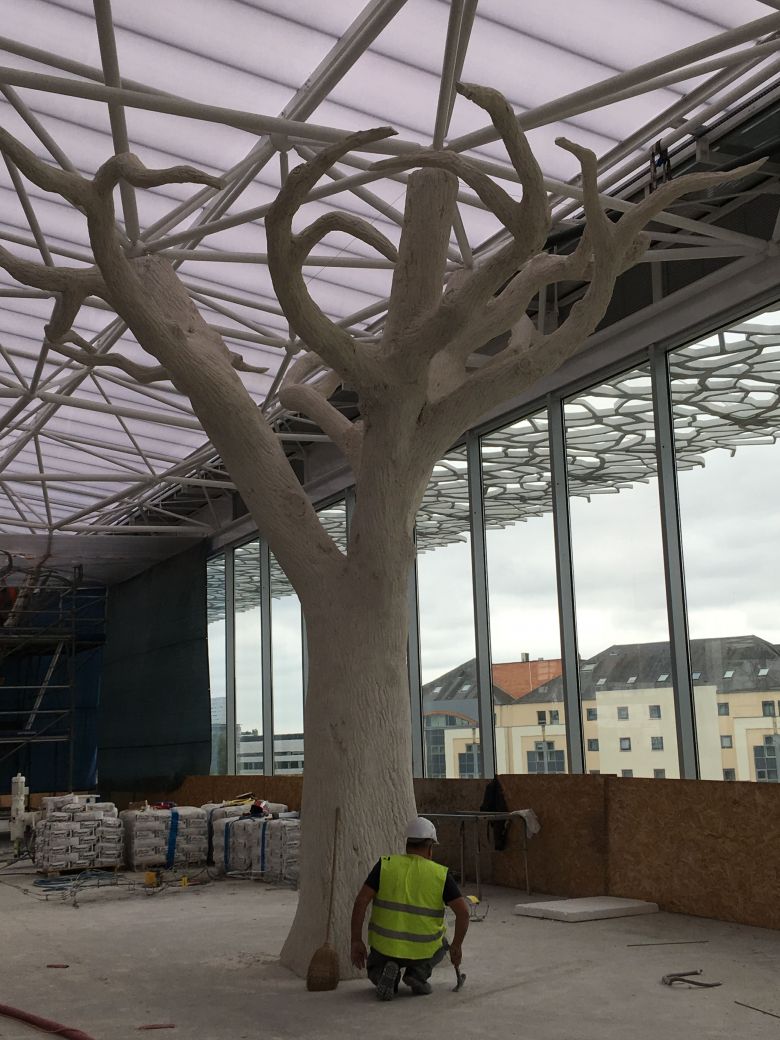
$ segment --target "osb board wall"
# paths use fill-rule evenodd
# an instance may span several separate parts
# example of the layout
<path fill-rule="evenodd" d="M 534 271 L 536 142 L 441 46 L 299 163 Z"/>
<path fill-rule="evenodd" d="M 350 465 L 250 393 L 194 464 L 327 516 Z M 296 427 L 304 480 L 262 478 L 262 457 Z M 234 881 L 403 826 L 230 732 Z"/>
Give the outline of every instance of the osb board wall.
<path fill-rule="evenodd" d="M 780 902 L 777 898 L 780 876 L 780 786 L 744 782 L 624 780 L 611 778 L 607 782 L 609 859 L 609 894 L 656 901 L 665 910 L 772 928 L 780 928 Z"/>
<path fill-rule="evenodd" d="M 533 808 L 542 824 L 541 832 L 529 841 L 529 869 L 533 891 L 571 897 L 606 894 L 653 900 L 666 910 L 780 929 L 780 905 L 776 898 L 780 876 L 780 785 L 669 780 L 646 780 L 584 775 L 514 776 L 499 777 L 509 809 Z M 115 792 L 109 795 L 122 808 L 131 800 L 170 798 L 179 804 L 199 805 L 253 791 L 256 795 L 300 809 L 302 777 L 190 777 L 174 792 Z M 484 795 L 485 781 L 415 780 L 415 792 L 419 813 L 480 809 Z M 482 830 L 482 880 L 512 888 L 525 889 L 520 826 L 512 823 L 506 851 L 494 851 L 486 826 Z M 459 866 L 459 823 L 437 822 L 441 843 L 436 858 L 454 868 Z M 467 835 L 467 876 L 473 877 L 472 824 Z"/>
<path fill-rule="evenodd" d="M 533 891 L 573 897 L 603 894 L 607 892 L 608 865 L 607 858 L 607 832 L 604 791 L 606 778 L 600 776 L 562 775 L 503 775 L 499 778 L 509 810 L 532 808 L 541 823 L 541 831 L 528 841 L 528 866 Z M 518 823 L 510 827 L 507 850 L 493 853 L 493 876 L 496 884 L 525 889 L 525 879 L 521 845 L 522 832 Z"/>

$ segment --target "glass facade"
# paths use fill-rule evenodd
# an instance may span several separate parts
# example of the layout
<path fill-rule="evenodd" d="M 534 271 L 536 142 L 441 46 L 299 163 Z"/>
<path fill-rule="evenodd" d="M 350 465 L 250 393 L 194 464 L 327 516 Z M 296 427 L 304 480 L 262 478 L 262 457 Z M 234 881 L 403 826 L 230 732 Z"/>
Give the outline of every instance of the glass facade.
<path fill-rule="evenodd" d="M 227 672 L 226 649 L 226 592 L 225 555 L 211 557 L 207 562 L 207 639 L 211 717 L 211 755 L 210 774 L 223 775 L 228 772 L 227 741 L 227 697 L 226 680 Z"/>
<path fill-rule="evenodd" d="M 780 482 L 774 479 L 780 452 L 780 306 L 774 306 L 665 354 L 659 351 L 623 371 L 614 371 L 484 430 L 472 433 L 436 465 L 417 518 L 416 616 L 410 673 L 421 677 L 410 696 L 423 704 L 413 743 L 423 751 L 421 772 L 430 777 L 476 778 L 501 773 L 561 773 L 573 768 L 625 777 L 777 781 L 780 752 L 780 554 L 776 532 L 780 508 Z M 271 559 L 266 634 L 256 561 L 264 546 L 257 540 L 211 559 L 208 571 L 208 631 L 214 739 L 213 771 L 236 767 L 227 722 L 233 718 L 239 743 L 247 732 L 262 739 L 263 693 L 273 726 L 274 772 L 302 769 L 305 662 L 299 604 L 283 575 Z M 347 509 L 341 501 L 319 510 L 341 547 L 346 543 Z"/>
<path fill-rule="evenodd" d="M 262 631 L 260 553 L 260 540 L 255 540 L 234 549 L 234 648 L 236 757 L 238 773 L 263 773 L 262 653 Z"/>
<path fill-rule="evenodd" d="M 299 773 L 303 770 L 303 651 L 301 610 L 298 598 L 272 554 L 270 560 L 272 693 L 274 732 L 274 772 Z"/>
<path fill-rule="evenodd" d="M 780 420 L 778 381 L 780 365 L 780 309 L 763 312 L 669 355 L 669 368 L 674 420 L 674 438 L 687 595 L 691 669 L 701 777 L 777 782 L 776 754 L 780 738 L 774 707 L 780 696 L 780 611 L 780 544 L 776 535 L 780 507 L 780 445 L 775 441 Z"/>
<path fill-rule="evenodd" d="M 652 777 L 659 767 L 670 777 L 679 776 L 674 707 L 658 493 L 652 387 L 649 367 L 642 366 L 596 385 L 565 401 L 564 414 L 577 633 L 580 656 L 579 680 L 587 770 L 610 774 L 621 773 L 626 768 L 625 753 L 630 750 L 632 776 Z"/>
<path fill-rule="evenodd" d="M 479 694 L 476 664 L 468 477 L 468 462 L 464 448 L 450 453 L 436 465 L 419 511 L 416 525 L 418 614 L 424 745 L 424 772 L 430 778 L 464 778 L 482 774 L 479 740 Z"/>
<path fill-rule="evenodd" d="M 551 490 L 550 451 L 547 412 L 542 411 L 483 436 L 480 447 L 487 565 L 489 621 L 494 702 L 497 773 L 559 772 L 565 770 L 566 754 L 565 714 L 562 703 L 560 637 Z"/>

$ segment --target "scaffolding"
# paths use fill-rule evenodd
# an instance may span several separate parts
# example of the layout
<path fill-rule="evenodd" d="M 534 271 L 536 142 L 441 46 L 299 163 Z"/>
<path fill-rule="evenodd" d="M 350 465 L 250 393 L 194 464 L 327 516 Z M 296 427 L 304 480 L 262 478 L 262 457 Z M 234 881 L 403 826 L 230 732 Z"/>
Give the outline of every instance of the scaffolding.
<path fill-rule="evenodd" d="M 97 645 L 95 640 L 80 633 L 78 618 L 98 602 L 99 597 L 82 584 L 82 569 L 78 567 L 68 574 L 49 569 L 41 564 L 26 566 L 5 553 L 8 562 L 0 570 L 0 764 L 17 755 L 17 767 L 30 776 L 32 747 L 39 744 L 63 744 L 68 789 L 73 789 L 76 716 L 76 657 L 80 650 Z"/>

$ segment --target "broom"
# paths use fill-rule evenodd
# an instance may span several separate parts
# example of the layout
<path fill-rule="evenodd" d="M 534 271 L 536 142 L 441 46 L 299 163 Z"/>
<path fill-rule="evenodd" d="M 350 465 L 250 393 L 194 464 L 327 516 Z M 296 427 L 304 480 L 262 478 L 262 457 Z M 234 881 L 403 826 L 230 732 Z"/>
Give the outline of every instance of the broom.
<path fill-rule="evenodd" d="M 326 991 L 335 989 L 339 981 L 339 968 L 337 951 L 330 942 L 336 865 L 336 852 L 340 813 L 340 807 L 335 808 L 334 837 L 330 891 L 325 943 L 315 951 L 309 965 L 306 982 L 308 991 Z"/>

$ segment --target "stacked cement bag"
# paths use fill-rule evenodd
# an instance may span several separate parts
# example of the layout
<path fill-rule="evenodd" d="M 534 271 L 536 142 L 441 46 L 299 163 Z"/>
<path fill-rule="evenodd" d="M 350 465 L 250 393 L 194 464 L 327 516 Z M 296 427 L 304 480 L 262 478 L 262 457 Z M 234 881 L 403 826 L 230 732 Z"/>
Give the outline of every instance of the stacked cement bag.
<path fill-rule="evenodd" d="M 213 819 L 213 861 L 218 873 L 239 873 L 253 876 L 260 858 L 259 848 L 261 817 L 242 816 L 228 811 L 240 807 L 224 807 L 223 814 Z"/>
<path fill-rule="evenodd" d="M 273 803 L 251 797 L 246 800 L 205 804 L 201 807 L 207 813 L 208 825 L 208 847 L 209 853 L 208 862 L 215 863 L 219 866 L 222 861 L 216 854 L 214 847 L 215 824 L 219 821 L 225 819 L 237 819 L 250 813 L 250 809 L 254 804 L 258 813 L 260 812 L 264 815 L 275 815 L 288 812 L 288 807 L 281 803 Z M 239 870 L 250 869 L 235 867 L 231 869 Z"/>
<path fill-rule="evenodd" d="M 207 818 L 204 810 L 194 807 L 179 807 L 174 809 L 154 809 L 128 810 L 119 814 L 125 828 L 126 860 L 128 865 L 135 871 L 154 867 L 179 868 L 203 865 L 206 861 L 208 848 Z"/>
<path fill-rule="evenodd" d="M 237 819 L 223 818 L 214 821 L 214 865 L 220 873 L 240 873 L 260 880 L 297 885 L 300 859 L 300 820 L 296 818 L 276 819 L 253 816 L 245 816 Z"/>
<path fill-rule="evenodd" d="M 113 803 L 96 802 L 82 796 L 68 795 L 44 798 L 42 805 L 42 815 L 35 827 L 35 865 L 42 872 L 96 868 L 113 869 L 121 865 L 123 858 L 123 843 L 122 826 Z"/>
<path fill-rule="evenodd" d="M 249 813 L 252 801 L 248 800 L 243 802 L 227 804 L 223 802 L 217 803 L 207 803 L 201 807 L 207 814 L 208 837 L 208 863 L 216 862 L 216 854 L 214 850 L 214 826 L 217 821 L 227 819 L 234 819 Z"/>
<path fill-rule="evenodd" d="M 297 887 L 300 862 L 300 819 L 285 818 L 264 823 L 264 851 L 264 859 L 262 875 L 264 880 L 284 882 Z"/>

